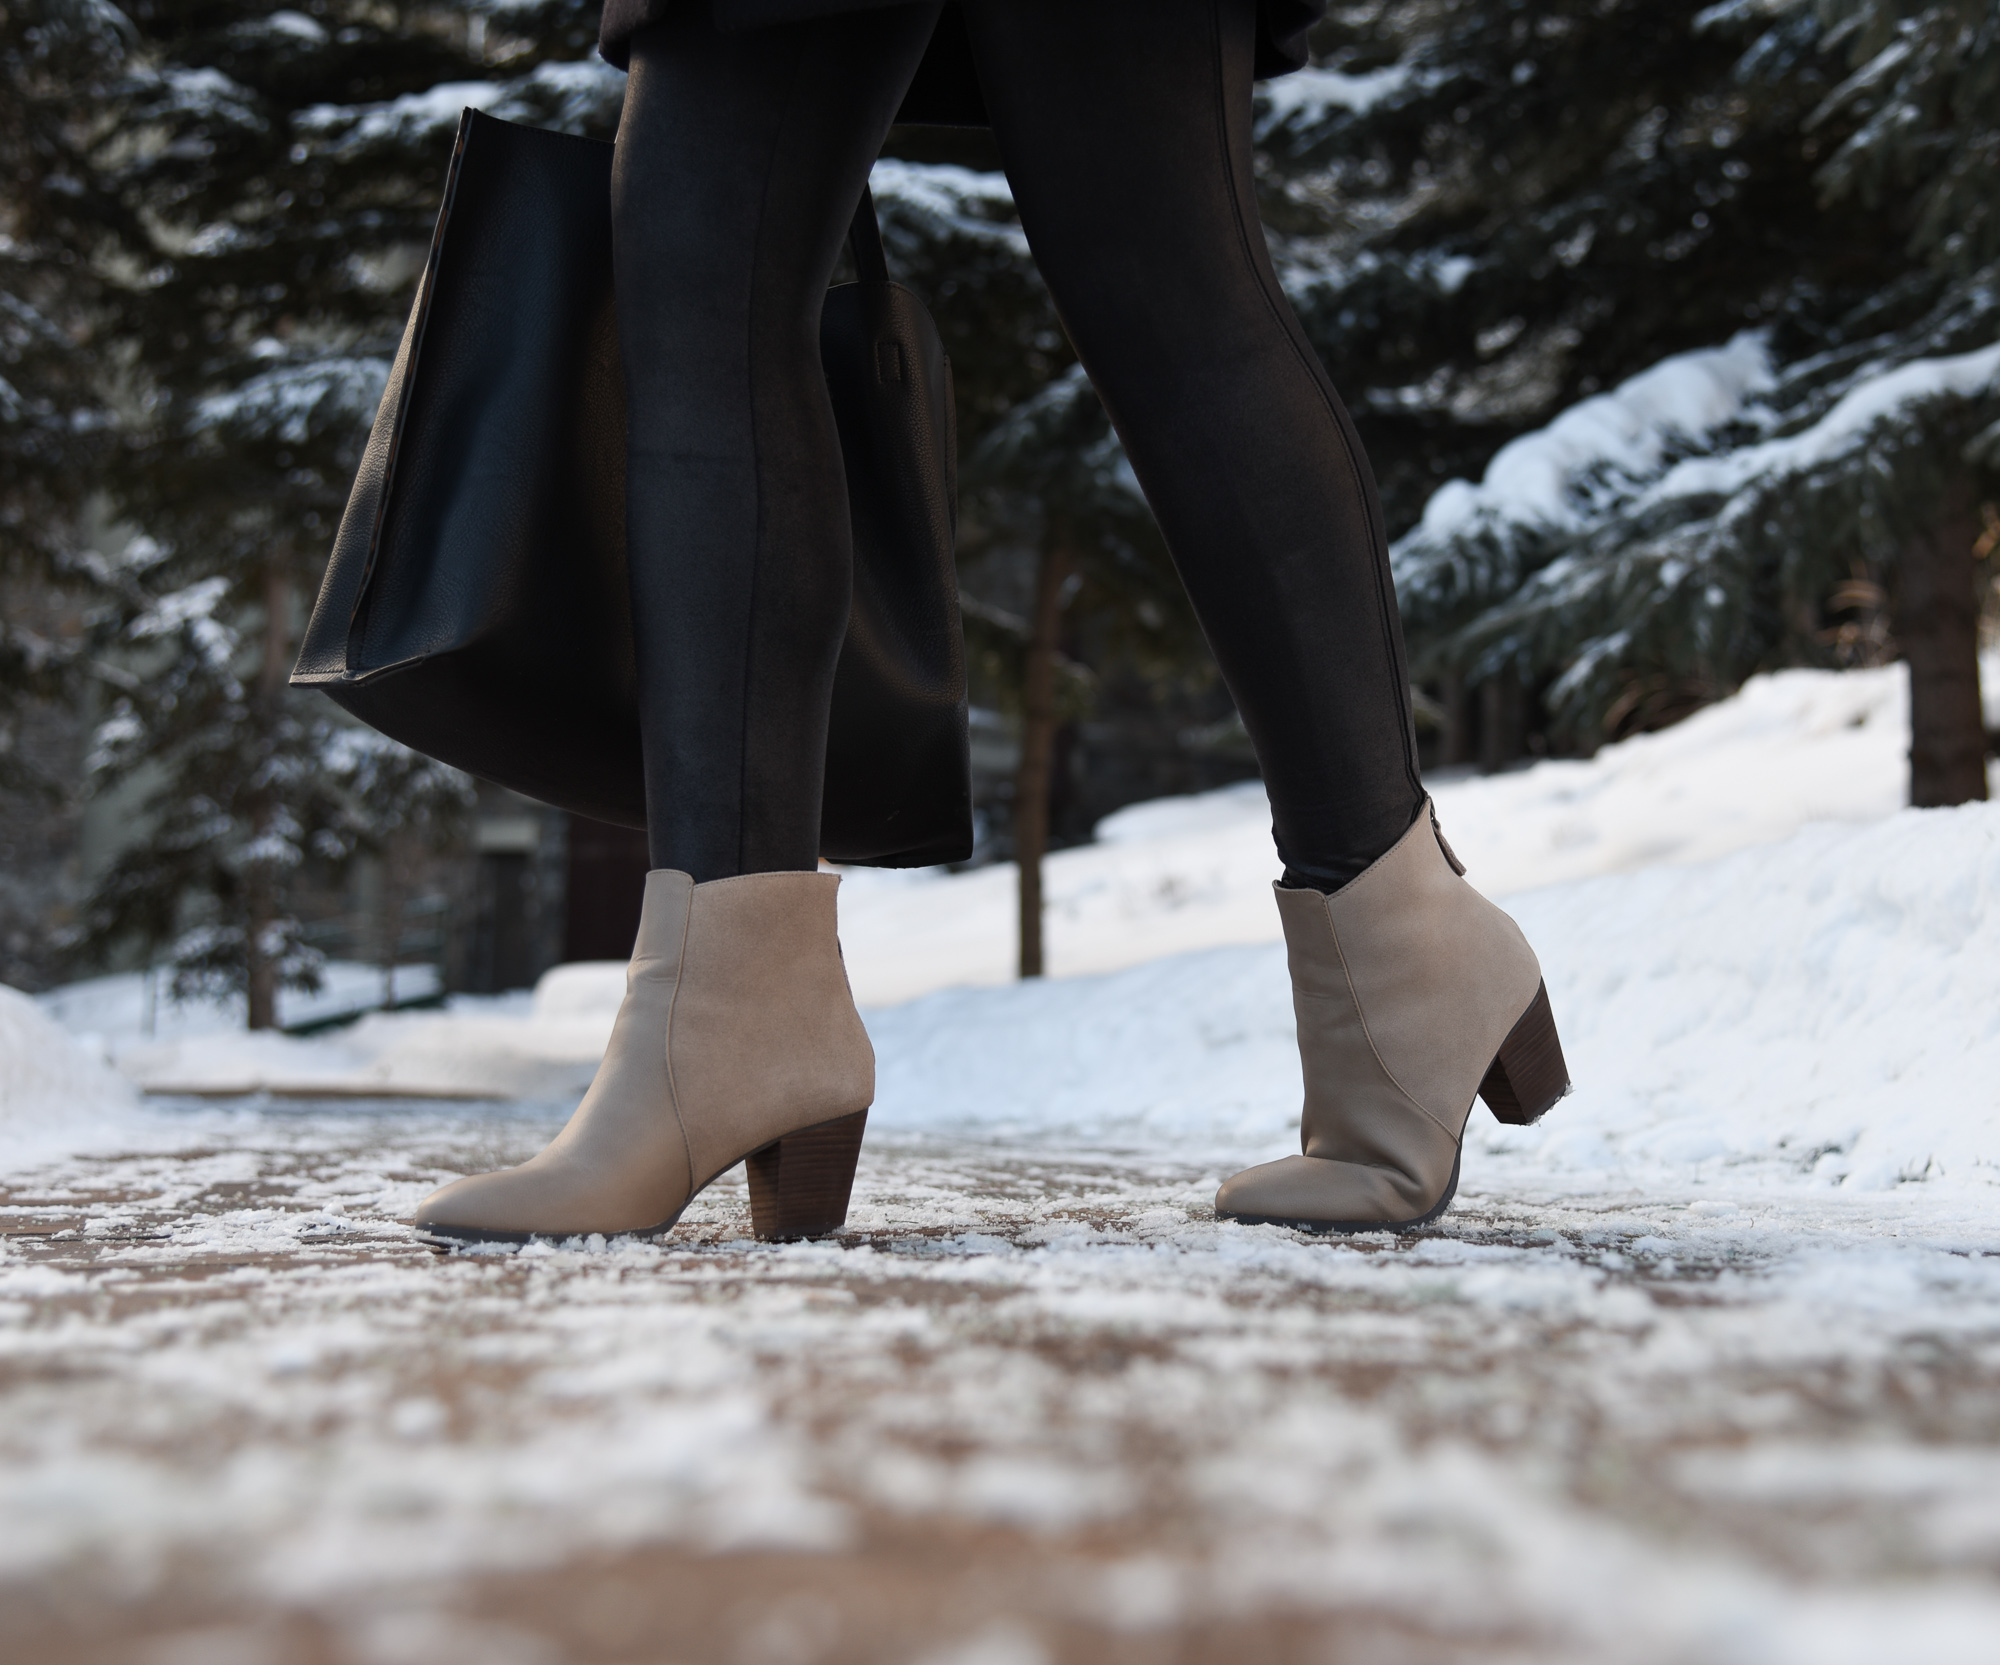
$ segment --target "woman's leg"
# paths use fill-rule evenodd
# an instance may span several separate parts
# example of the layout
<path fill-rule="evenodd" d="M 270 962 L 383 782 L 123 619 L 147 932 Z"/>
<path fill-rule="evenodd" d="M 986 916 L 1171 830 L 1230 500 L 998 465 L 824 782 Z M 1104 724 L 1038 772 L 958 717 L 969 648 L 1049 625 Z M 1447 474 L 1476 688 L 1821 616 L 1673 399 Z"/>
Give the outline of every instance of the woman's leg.
<path fill-rule="evenodd" d="M 636 38 L 613 184 L 617 302 L 628 397 L 628 533 L 652 858 L 624 999 L 595 1080 L 562 1133 L 528 1163 L 447 1184 L 418 1205 L 416 1225 L 438 1244 L 667 1230 L 702 1186 L 747 1157 L 753 1229 L 764 1237 L 821 1236 L 842 1223 L 873 1088 L 873 1055 L 843 970 L 836 932 L 837 877 L 815 869 L 829 693 L 849 608 L 851 550 L 842 461 L 818 354 L 818 318 L 841 235 L 936 17 L 935 3 L 723 36 L 693 4 Z"/>
<path fill-rule="evenodd" d="M 686 871 L 697 880 L 816 867 L 828 704 L 851 592 L 851 533 L 840 447 L 819 362 L 821 302 L 856 202 L 937 17 L 934 1 L 723 35 L 697 4 L 635 36 L 613 181 L 617 307 L 628 398 L 627 520 L 652 866 Z"/>
<path fill-rule="evenodd" d="M 1068 331 L 1123 440 L 1256 748 L 1270 795 L 1279 852 L 1295 881 L 1330 889 L 1355 876 L 1398 841 L 1422 806 L 1402 640 L 1373 478 L 1355 430 L 1276 280 L 1254 202 L 1250 142 L 1254 0 L 967 0 L 968 23 L 989 111 L 1030 242 Z"/>
<path fill-rule="evenodd" d="M 1567 1088 L 1567 1074 L 1535 955 L 1513 922 L 1466 883 L 1422 814 L 1402 644 L 1374 486 L 1356 434 L 1275 279 L 1254 205 L 1249 144 L 1254 0 L 967 0 L 980 79 L 1028 235 L 1075 344 L 1117 425 L 1260 755 L 1282 856 L 1299 887 L 1277 894 L 1294 988 L 1304 1086 L 1301 1153 L 1233 1175 L 1217 1192 L 1217 1217 L 1338 1231 L 1414 1226 L 1448 1207 L 1457 1183 L 1462 1132 L 1477 1092 L 1505 1121 L 1532 1122 Z"/>

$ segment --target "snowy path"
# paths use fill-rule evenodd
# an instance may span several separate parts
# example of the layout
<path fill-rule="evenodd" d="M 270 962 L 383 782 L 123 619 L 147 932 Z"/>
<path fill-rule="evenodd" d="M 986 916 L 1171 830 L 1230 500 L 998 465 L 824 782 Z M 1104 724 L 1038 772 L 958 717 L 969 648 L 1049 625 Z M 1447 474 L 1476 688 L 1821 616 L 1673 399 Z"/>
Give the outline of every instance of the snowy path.
<path fill-rule="evenodd" d="M 1470 1186 L 1442 1229 L 1333 1249 L 1266 1228 L 1217 1227 L 1205 1210 L 1216 1167 L 1096 1149 L 893 1138 L 870 1147 L 850 1233 L 837 1244 L 767 1248 L 744 1242 L 741 1192 L 718 1186 L 669 1246 L 433 1259 L 394 1223 L 436 1175 L 528 1153 L 555 1121 L 505 1108 L 152 1113 L 149 1154 L 67 1160 L 9 1188 L 0 1275 L 0 1655 L 87 1661 L 399 1661 L 1046 1662 L 1366 1659 L 1725 1662 L 1984 1661 L 2000 1625 L 2000 1240 L 1983 1198 L 1592 1193 Z"/>

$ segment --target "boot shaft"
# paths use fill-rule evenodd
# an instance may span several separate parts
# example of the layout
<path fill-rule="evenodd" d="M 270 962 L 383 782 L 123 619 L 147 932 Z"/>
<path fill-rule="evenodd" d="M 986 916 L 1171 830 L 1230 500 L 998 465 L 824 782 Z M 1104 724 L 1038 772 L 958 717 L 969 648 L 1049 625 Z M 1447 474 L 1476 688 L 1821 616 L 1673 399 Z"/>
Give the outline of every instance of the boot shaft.
<path fill-rule="evenodd" d="M 1329 1017 L 1358 1024 L 1370 1053 L 1397 1088 L 1457 1140 L 1482 1073 L 1542 982 L 1538 960 L 1514 921 L 1467 883 L 1448 859 L 1433 821 L 1425 814 L 1371 867 L 1334 894 L 1276 888 L 1287 946 L 1303 1054 L 1327 1028 Z M 1307 1122 L 1316 1110 L 1316 1076 L 1325 1088 L 1353 1078 L 1353 1065 L 1344 1060 L 1317 1071 L 1307 1056 Z"/>

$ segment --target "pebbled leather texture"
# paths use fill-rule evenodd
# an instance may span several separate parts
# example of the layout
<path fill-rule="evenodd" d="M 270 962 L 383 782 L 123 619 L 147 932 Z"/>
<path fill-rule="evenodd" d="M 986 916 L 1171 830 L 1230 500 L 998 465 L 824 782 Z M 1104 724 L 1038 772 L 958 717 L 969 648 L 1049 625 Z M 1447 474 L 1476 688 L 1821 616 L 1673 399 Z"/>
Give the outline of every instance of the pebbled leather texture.
<path fill-rule="evenodd" d="M 420 751 L 541 800 L 610 823 L 643 828 L 646 820 L 624 531 L 624 406 L 612 286 L 609 145 L 467 112 L 462 120 L 432 253 L 340 527 L 292 682 L 321 689 L 364 721 Z M 952 553 L 956 508 L 949 367 L 934 325 L 915 295 L 883 280 L 830 290 L 820 343 L 845 455 L 855 534 L 855 598 L 835 686 L 822 817 L 822 854 L 876 866 L 963 860 L 973 846 L 965 665 Z"/>

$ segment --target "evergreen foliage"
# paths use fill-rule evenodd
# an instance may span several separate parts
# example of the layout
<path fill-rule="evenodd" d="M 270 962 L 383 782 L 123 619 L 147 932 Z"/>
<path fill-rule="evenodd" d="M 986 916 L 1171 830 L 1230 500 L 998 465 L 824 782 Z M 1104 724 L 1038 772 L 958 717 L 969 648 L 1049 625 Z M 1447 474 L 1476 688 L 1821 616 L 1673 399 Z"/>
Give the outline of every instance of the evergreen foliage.
<path fill-rule="evenodd" d="M 1021 229 L 1005 174 L 951 163 L 923 163 L 890 154 L 877 164 L 870 180 L 893 275 L 924 298 L 935 318 L 954 368 L 961 449 L 970 453 L 991 426 L 1073 364 L 1075 359 Z M 892 145 L 910 135 L 906 128 L 892 136 Z"/>
<path fill-rule="evenodd" d="M 285 687 L 295 635 L 342 507 L 424 256 L 459 112 L 468 103 L 517 119 L 609 133 L 624 79 L 593 58 L 595 10 L 574 0 L 478 7 L 323 0 L 286 10 L 235 0 L 136 0 L 123 14 L 66 0 L 32 0 L 62 41 L 96 30 L 60 64 L 24 46 L 7 61 L 12 87 L 31 93 L 11 198 L 17 295 L 62 294 L 68 343 L 89 359 L 88 387 L 110 392 L 105 455 L 83 470 L 36 461 L 28 471 L 42 488 L 83 477 L 131 537 L 95 574 L 111 609 L 97 645 L 112 702 L 91 761 L 94 786 L 134 795 L 136 835 L 92 898 L 87 934 L 100 948 L 130 938 L 170 946 L 178 983 L 248 990 L 252 1026 L 271 1022 L 277 985 L 314 976 L 287 898 L 302 869 L 388 845 L 402 822 L 461 808 L 467 784 L 410 759 L 389 791 L 382 758 L 362 748 L 323 699 Z M 40 396 L 51 426 L 68 414 L 53 391 Z M 43 383 L 56 384 L 57 344 L 49 339 Z"/>
<path fill-rule="evenodd" d="M 1814 212 L 1798 130 L 1834 78 L 1824 54 L 1796 53 L 1757 95 L 1732 77 L 1744 42 L 1717 25 L 1699 26 L 1693 0 L 1565 0 L 1530 6 L 1506 0 L 1414 0 L 1340 13 L 1322 40 L 1330 65 L 1269 87 L 1260 123 L 1267 218 L 1279 236 L 1280 264 L 1306 326 L 1365 425 L 1393 524 L 1408 525 L 1443 478 L 1472 472 L 1500 443 L 1674 352 L 1713 344 L 1785 312 L 1799 283 L 1799 234 Z M 1890 279 L 1898 258 L 1867 222 L 1850 221 L 1852 274 L 1871 290 Z"/>
<path fill-rule="evenodd" d="M 1846 615 L 1859 595 L 1893 605 L 1900 551 L 1986 475 L 1996 388 L 1968 358 L 1995 338 L 2000 15 L 1975 0 L 1729 0 L 1724 4 L 1519 5 L 1447 0 L 1343 12 L 1324 37 L 1335 67 L 1266 96 L 1263 119 L 1273 217 L 1293 226 L 1283 254 L 1303 315 L 1360 408 L 1395 519 L 1417 524 L 1396 549 L 1398 585 L 1418 671 L 1441 681 L 1515 676 L 1542 691 L 1553 739 L 1579 745 L 1674 717 L 1769 664 L 1838 661 L 1883 632 Z M 1757 365 L 1726 397 L 1689 387 L 1729 358 Z M 1435 489 L 1445 472 L 1475 475 L 1491 461 L 1483 486 Z"/>
<path fill-rule="evenodd" d="M 69 694 L 81 642 L 75 625 L 88 601 L 81 528 L 110 425 L 96 359 L 88 347 L 86 318 L 94 284 L 57 233 L 75 213 L 74 123 L 118 72 L 131 31 L 120 14 L 94 0 L 32 0 L 0 10 L 0 326 L 0 592 L 7 602 L 0 616 L 0 790 L 51 799 L 62 790 L 16 743 L 30 711 Z"/>
<path fill-rule="evenodd" d="M 278 679 L 240 674 L 255 645 L 229 621 L 230 581 L 220 574 L 168 593 L 131 619 L 126 633 L 135 650 L 125 664 L 104 667 L 122 688 L 111 716 L 99 725 L 87 767 L 96 781 L 149 780 L 146 835 L 119 854 L 91 897 L 90 928 L 100 943 L 129 939 L 169 944 L 175 997 L 246 993 L 267 1007 L 279 986 L 316 988 L 321 960 L 284 904 L 290 881 L 308 860 L 337 868 L 362 851 L 386 857 L 436 847 L 462 831 L 473 804 L 473 786 L 465 775 L 346 722 L 328 701 L 296 698 Z M 190 920 L 188 898 L 206 898 L 210 906 Z"/>

